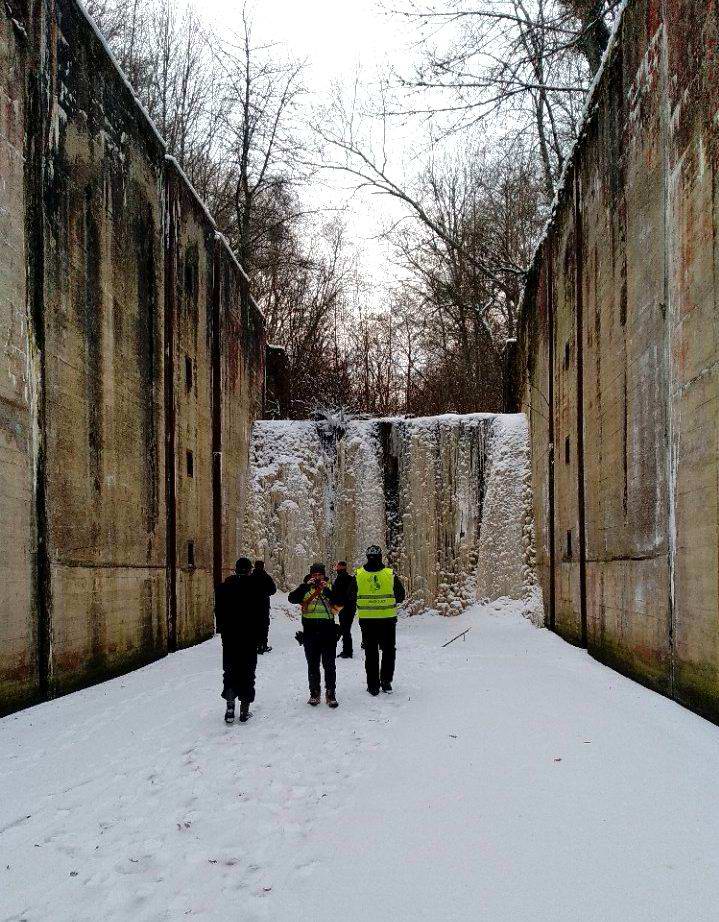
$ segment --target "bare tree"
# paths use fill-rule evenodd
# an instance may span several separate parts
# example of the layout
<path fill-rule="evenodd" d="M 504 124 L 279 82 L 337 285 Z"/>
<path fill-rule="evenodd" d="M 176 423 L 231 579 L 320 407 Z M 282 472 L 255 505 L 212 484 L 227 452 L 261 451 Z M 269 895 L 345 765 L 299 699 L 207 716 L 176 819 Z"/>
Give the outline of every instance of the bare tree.
<path fill-rule="evenodd" d="M 446 0 L 438 5 L 425 6 L 412 2 L 393 11 L 418 28 L 421 58 L 414 72 L 397 76 L 400 84 L 409 96 L 400 111 L 439 120 L 446 134 L 488 125 L 514 139 L 540 157 L 544 173 L 545 195 L 552 200 L 568 145 L 575 139 L 582 102 L 592 77 L 600 65 L 620 0 Z"/>
<path fill-rule="evenodd" d="M 267 227 L 261 216 L 263 210 L 273 211 L 273 221 L 281 220 L 275 207 L 278 190 L 297 180 L 299 136 L 295 123 L 299 101 L 304 92 L 302 81 L 304 64 L 283 54 L 277 45 L 254 43 L 252 23 L 246 9 L 242 9 L 242 33 L 231 40 L 217 43 L 216 56 L 225 74 L 224 130 L 226 150 L 231 153 L 234 184 L 235 225 L 230 234 L 242 262 L 249 274 L 253 273 L 258 251 L 266 241 Z"/>

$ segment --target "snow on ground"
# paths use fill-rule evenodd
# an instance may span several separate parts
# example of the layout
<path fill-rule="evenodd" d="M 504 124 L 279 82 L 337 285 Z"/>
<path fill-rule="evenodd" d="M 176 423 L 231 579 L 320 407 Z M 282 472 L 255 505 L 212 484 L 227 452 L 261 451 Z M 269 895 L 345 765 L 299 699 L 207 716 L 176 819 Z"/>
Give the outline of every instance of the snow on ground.
<path fill-rule="evenodd" d="M 364 692 L 361 659 L 338 662 L 340 710 L 307 707 L 304 662 L 284 600 L 279 600 L 272 627 L 273 653 L 259 659 L 258 701 L 248 725 L 224 726 L 219 691 L 220 648 L 218 638 L 118 679 L 0 720 L 0 920 L 40 922 L 185 919 L 290 922 L 442 922 L 446 920 L 652 922 L 716 919 L 719 729 L 595 662 L 506 607 L 472 608 L 453 620 L 427 615 L 400 621 L 396 694 L 373 699 Z M 443 648 L 442 643 L 468 626 L 469 635 Z"/>

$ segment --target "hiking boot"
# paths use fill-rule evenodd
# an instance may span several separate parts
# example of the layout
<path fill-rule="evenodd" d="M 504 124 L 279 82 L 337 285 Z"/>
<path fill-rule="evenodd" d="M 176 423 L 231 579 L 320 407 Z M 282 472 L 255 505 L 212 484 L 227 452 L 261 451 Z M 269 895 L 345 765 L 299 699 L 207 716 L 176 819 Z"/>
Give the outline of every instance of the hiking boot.
<path fill-rule="evenodd" d="M 246 701 L 242 701 L 240 707 L 239 721 L 242 723 L 246 722 L 252 715 L 249 710 L 250 702 Z"/>
<path fill-rule="evenodd" d="M 338 654 L 338 658 L 342 658 L 344 659 L 353 657 L 353 653 L 343 651 Z"/>
<path fill-rule="evenodd" d="M 333 709 L 337 708 L 339 706 L 335 696 L 335 692 L 326 691 L 326 702 L 328 706 Z"/>
<path fill-rule="evenodd" d="M 378 696 L 379 694 L 379 688 L 368 687 L 368 693 L 373 696 Z"/>
<path fill-rule="evenodd" d="M 227 704 L 226 711 L 224 717 L 225 722 L 228 724 L 234 723 L 235 713 L 234 702 Z"/>
<path fill-rule="evenodd" d="M 392 692 L 392 687 L 391 683 L 387 682 L 383 683 L 382 682 L 381 688 L 382 692 L 389 694 L 393 693 Z"/>
<path fill-rule="evenodd" d="M 308 704 L 314 707 L 316 707 L 320 702 L 320 696 L 318 695 L 310 695 L 309 699 L 308 700 Z"/>

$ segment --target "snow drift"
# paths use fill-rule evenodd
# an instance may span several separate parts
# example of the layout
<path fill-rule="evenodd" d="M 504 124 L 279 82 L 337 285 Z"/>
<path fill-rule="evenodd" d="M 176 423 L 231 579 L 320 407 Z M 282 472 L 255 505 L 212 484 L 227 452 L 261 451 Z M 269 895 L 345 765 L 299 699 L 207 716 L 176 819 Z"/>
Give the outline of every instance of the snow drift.
<path fill-rule="evenodd" d="M 408 419 L 293 421 L 262 421 L 254 424 L 244 522 L 247 553 L 263 558 L 283 589 L 298 584 L 314 559 L 328 563 L 344 558 L 354 567 L 363 561 L 365 548 L 373 542 L 381 545 L 408 588 L 407 611 L 435 609 L 443 614 L 457 614 L 478 599 L 487 601 L 505 598 L 523 602 L 526 615 L 541 622 L 541 601 L 534 573 L 534 551 L 527 421 L 523 415 L 474 414 Z"/>

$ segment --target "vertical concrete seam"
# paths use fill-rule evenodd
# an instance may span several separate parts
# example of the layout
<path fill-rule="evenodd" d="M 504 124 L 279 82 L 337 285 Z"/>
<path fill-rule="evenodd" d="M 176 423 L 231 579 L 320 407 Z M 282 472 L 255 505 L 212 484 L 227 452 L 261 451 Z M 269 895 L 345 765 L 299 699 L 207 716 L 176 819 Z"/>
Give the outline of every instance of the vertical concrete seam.
<path fill-rule="evenodd" d="M 53 696 L 53 658 L 51 574 L 47 504 L 46 461 L 47 454 L 46 403 L 44 217 L 44 193 L 46 177 L 46 157 L 49 150 L 50 110 L 53 77 L 49 63 L 50 24 L 53 16 L 52 1 L 48 9 L 44 0 L 38 0 L 31 16 L 31 38 L 28 65 L 29 116 L 25 123 L 26 185 L 28 206 L 26 212 L 27 265 L 28 329 L 32 331 L 30 348 L 31 362 L 34 467 L 33 482 L 36 553 L 33 578 L 37 620 L 36 651 L 39 696 L 42 700 Z"/>
<path fill-rule="evenodd" d="M 213 561 L 213 579 L 215 586 L 222 581 L 223 565 L 222 524 L 222 364 L 222 316 L 221 243 L 218 238 L 214 239 L 211 322 L 212 326 L 211 345 L 212 466 Z"/>
<path fill-rule="evenodd" d="M 662 37 L 660 61 L 662 106 L 660 131 L 662 141 L 663 205 L 662 210 L 663 232 L 663 305 L 665 329 L 664 342 L 664 360 L 666 376 L 666 409 L 665 440 L 667 456 L 667 491 L 668 539 L 667 558 L 669 587 L 668 618 L 669 695 L 675 697 L 675 665 L 676 604 L 675 591 L 676 542 L 676 493 L 677 459 L 673 404 L 673 359 L 672 355 L 673 315 L 671 303 L 669 268 L 670 264 L 670 251 L 669 236 L 670 232 L 669 207 L 671 111 L 669 93 L 669 57 L 667 19 L 667 0 L 661 0 L 661 21 Z"/>
<path fill-rule="evenodd" d="M 177 563 L 176 464 L 176 423 L 174 378 L 175 372 L 175 303 L 176 299 L 177 223 L 175 211 L 177 203 L 171 192 L 169 174 L 164 166 L 164 214 L 165 268 L 164 291 L 164 415 L 165 437 L 165 499 L 166 531 L 166 643 L 168 651 L 173 652 L 177 647 Z"/>
<path fill-rule="evenodd" d="M 548 362 L 548 471 L 549 481 L 548 485 L 549 543 L 549 630 L 556 630 L 556 544 L 555 535 L 556 521 L 555 498 L 555 432 L 554 419 L 555 347 L 554 262 L 551 237 L 548 237 L 546 243 L 546 295 L 549 349 Z"/>
<path fill-rule="evenodd" d="M 575 299 L 577 366 L 577 387 L 576 391 L 577 415 L 577 478 L 580 599 L 580 625 L 582 646 L 587 646 L 586 552 L 585 468 L 584 463 L 584 391 L 583 368 L 583 259 L 582 193 L 579 171 L 579 157 L 576 157 L 574 168 L 575 262 Z"/>

